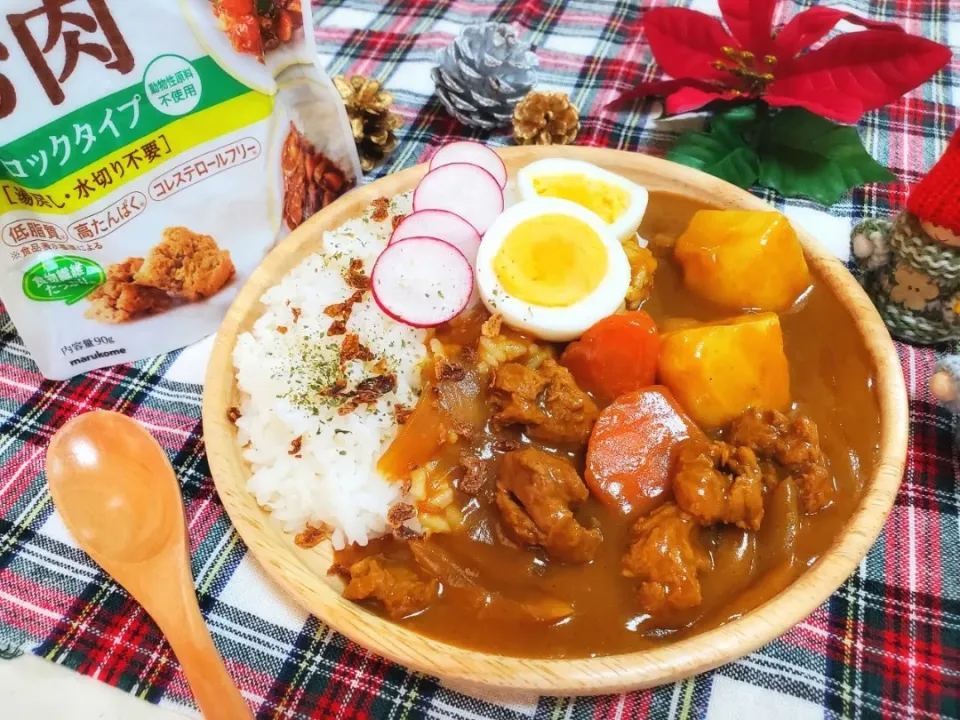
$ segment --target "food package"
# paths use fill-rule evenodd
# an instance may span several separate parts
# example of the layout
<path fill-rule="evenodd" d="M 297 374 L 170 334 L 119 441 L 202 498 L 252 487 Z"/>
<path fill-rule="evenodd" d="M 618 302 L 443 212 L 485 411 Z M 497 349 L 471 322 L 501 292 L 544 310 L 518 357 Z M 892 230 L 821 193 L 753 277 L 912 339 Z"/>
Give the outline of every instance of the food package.
<path fill-rule="evenodd" d="M 42 374 L 58 380 L 103 366 L 146 358 L 189 344 L 215 331 L 239 288 L 275 241 L 352 187 L 361 178 L 358 157 L 340 97 L 317 61 L 308 0 L 4 0 L 0 31 L 0 296 Z"/>

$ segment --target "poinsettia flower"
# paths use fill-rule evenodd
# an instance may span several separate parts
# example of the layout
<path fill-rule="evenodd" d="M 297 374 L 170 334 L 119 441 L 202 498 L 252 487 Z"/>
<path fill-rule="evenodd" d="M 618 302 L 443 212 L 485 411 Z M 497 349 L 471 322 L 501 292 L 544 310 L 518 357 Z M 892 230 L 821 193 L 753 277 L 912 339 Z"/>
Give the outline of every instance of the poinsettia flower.
<path fill-rule="evenodd" d="M 922 83 L 950 61 L 951 49 L 930 40 L 908 34 L 895 24 L 873 21 L 834 8 L 814 7 L 801 12 L 775 33 L 772 20 L 779 0 L 719 0 L 723 21 L 698 11 L 670 7 L 649 9 L 643 20 L 649 46 L 659 66 L 674 79 L 641 83 L 607 105 L 614 108 L 634 99 L 653 95 L 665 97 L 668 114 L 697 110 L 713 100 L 761 99 L 776 107 L 799 106 L 840 123 L 855 123 L 864 113 L 889 104 Z M 835 37 L 816 49 L 809 49 L 828 35 L 842 19 L 867 29 Z"/>

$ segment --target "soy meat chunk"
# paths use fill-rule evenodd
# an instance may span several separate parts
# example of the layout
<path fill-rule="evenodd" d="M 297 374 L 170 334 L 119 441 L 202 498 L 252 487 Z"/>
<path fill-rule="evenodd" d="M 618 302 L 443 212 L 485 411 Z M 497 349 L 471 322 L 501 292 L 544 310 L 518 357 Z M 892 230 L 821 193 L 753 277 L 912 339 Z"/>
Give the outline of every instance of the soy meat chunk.
<path fill-rule="evenodd" d="M 815 423 L 804 415 L 798 415 L 791 420 L 781 412 L 751 408 L 732 422 L 727 436 L 730 442 L 751 447 L 761 458 L 778 463 L 796 482 L 801 505 L 806 513 L 814 513 L 830 504 L 833 500 L 836 490 L 820 447 L 818 429 Z"/>
<path fill-rule="evenodd" d="M 539 373 L 547 382 L 543 403 L 547 418 L 537 427 L 531 428 L 529 433 L 531 437 L 547 442 L 568 443 L 582 445 L 586 443 L 599 413 L 598 408 L 588 395 L 578 387 L 570 371 L 552 359 L 547 359 L 539 366 Z"/>
<path fill-rule="evenodd" d="M 691 516 L 672 503 L 667 503 L 637 521 L 630 530 L 630 546 L 622 561 L 622 575 L 639 581 L 637 589 L 641 610 L 651 614 L 689 609 L 701 604 L 702 598 L 698 573 L 710 567 L 709 557 L 700 544 L 698 526 Z"/>
<path fill-rule="evenodd" d="M 700 525 L 708 526 L 717 523 L 733 524 L 745 530 L 758 530 L 762 521 L 764 511 L 763 496 L 764 487 L 763 476 L 756 455 L 749 447 L 731 445 L 724 442 L 706 442 L 687 439 L 680 448 L 673 478 L 673 489 L 677 505 L 692 516 Z"/>
<path fill-rule="evenodd" d="M 551 557 L 570 563 L 584 563 L 592 560 L 602 539 L 599 529 L 586 529 L 574 518 L 573 511 L 588 498 L 589 492 L 573 466 L 565 460 L 542 451 L 531 448 L 507 453 L 501 461 L 497 483 L 496 502 L 507 530 L 517 541 L 525 545 L 543 547 Z"/>
<path fill-rule="evenodd" d="M 797 482 L 801 504 L 806 514 L 813 514 L 826 507 L 832 503 L 837 490 L 829 472 L 824 464 L 821 462 L 802 466 L 791 475 Z"/>
<path fill-rule="evenodd" d="M 521 424 L 526 425 L 538 425 L 544 421 L 546 416 L 539 404 L 539 397 L 546 385 L 546 380 L 536 371 L 524 365 L 516 363 L 507 363 L 496 369 L 491 381 L 491 391 L 496 411 L 493 417 L 496 422 L 503 425 Z"/>
<path fill-rule="evenodd" d="M 106 281 L 89 294 L 86 298 L 91 304 L 84 317 L 108 323 L 120 323 L 167 310 L 171 304 L 171 298 L 163 291 L 135 284 L 134 276 L 144 263 L 142 258 L 131 257 L 124 261 L 108 266 L 106 273 Z"/>
<path fill-rule="evenodd" d="M 391 618 L 397 619 L 409 616 L 424 610 L 438 597 L 439 585 L 436 579 L 430 578 L 425 579 L 408 566 L 388 559 L 382 555 L 373 555 L 362 559 L 349 567 L 349 580 L 342 595 L 347 599 L 356 601 L 370 599 L 378 601 Z"/>
<path fill-rule="evenodd" d="M 496 369 L 491 382 L 491 393 L 495 411 L 493 419 L 502 425 L 523 424 L 529 437 L 549 442 L 580 445 L 585 444 L 599 412 L 590 397 L 579 388 L 568 370 L 547 358 L 536 371 L 518 363 L 507 363 Z"/>
<path fill-rule="evenodd" d="M 763 458 L 772 458 L 776 455 L 776 451 L 780 438 L 780 429 L 786 422 L 786 415 L 777 411 L 765 411 L 758 408 L 749 408 L 741 415 L 733 420 L 726 435 L 726 439 L 733 444 L 749 446 Z"/>
<path fill-rule="evenodd" d="M 173 297 L 183 298 L 190 301 L 197 301 L 214 295 L 234 276 L 235 270 L 229 251 L 220 249 L 212 237 L 194 232 L 184 227 L 170 227 L 164 230 L 162 241 L 152 249 L 134 277 L 136 283 L 164 291 Z"/>

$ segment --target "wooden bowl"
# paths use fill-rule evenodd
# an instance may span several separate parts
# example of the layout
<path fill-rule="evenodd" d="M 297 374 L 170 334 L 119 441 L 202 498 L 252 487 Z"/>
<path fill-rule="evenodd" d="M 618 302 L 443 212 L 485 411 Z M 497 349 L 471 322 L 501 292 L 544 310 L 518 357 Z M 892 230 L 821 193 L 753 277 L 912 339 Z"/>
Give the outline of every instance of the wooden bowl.
<path fill-rule="evenodd" d="M 421 164 L 356 190 L 314 216 L 269 254 L 240 292 L 220 328 L 208 367 L 203 408 L 206 447 L 216 488 L 240 536 L 273 579 L 309 611 L 356 643 L 405 666 L 464 685 L 555 694 L 597 694 L 631 690 L 675 681 L 734 660 L 773 640 L 809 615 L 853 572 L 880 532 L 898 491 L 906 456 L 908 407 L 898 356 L 886 328 L 867 296 L 841 263 L 807 233 L 799 232 L 811 269 L 842 302 L 852 316 L 875 367 L 881 416 L 880 452 L 875 474 L 866 484 L 862 500 L 828 552 L 782 593 L 739 619 L 690 638 L 652 650 L 612 656 L 569 660 L 512 658 L 463 649 L 430 639 L 376 616 L 341 597 L 339 581 L 326 577 L 332 553 L 328 543 L 309 551 L 300 550 L 270 519 L 245 489 L 250 472 L 242 458 L 226 413 L 238 400 L 231 354 L 238 334 L 247 331 L 262 312 L 260 296 L 303 259 L 320 247 L 322 233 L 361 213 L 376 197 L 391 196 L 413 189 L 427 169 Z M 507 148 L 500 153 L 512 175 L 520 166 L 545 157 L 567 157 L 596 163 L 651 189 L 670 191 L 724 208 L 770 210 L 769 206 L 747 192 L 696 170 L 640 154 L 584 147 Z"/>

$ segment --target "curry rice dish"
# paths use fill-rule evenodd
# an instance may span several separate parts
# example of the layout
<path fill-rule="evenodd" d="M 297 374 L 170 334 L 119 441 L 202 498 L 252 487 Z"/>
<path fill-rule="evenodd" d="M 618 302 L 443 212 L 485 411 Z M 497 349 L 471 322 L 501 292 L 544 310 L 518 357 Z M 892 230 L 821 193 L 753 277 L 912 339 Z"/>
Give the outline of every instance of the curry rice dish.
<path fill-rule="evenodd" d="M 282 500 L 285 491 L 250 483 L 264 507 L 281 509 L 303 550 L 333 535 L 336 551 L 330 573 L 343 578 L 344 596 L 419 633 L 464 647 L 515 656 L 576 658 L 643 650 L 717 626 L 755 608 L 787 587 L 828 548 L 854 510 L 877 459 L 880 412 L 868 357 L 843 306 L 808 271 L 794 231 L 780 213 L 715 211 L 674 195 L 650 192 L 638 236 L 619 237 L 600 223 L 565 207 L 577 203 L 610 225 L 640 193 L 573 168 L 537 179 L 530 196 L 493 219 L 475 256 L 460 242 L 479 286 L 463 308 L 427 329 L 406 326 L 390 295 L 404 273 L 381 273 L 388 236 L 409 214 L 406 198 L 380 201 L 363 265 L 364 288 L 349 287 L 354 305 L 386 306 L 379 334 L 398 332 L 417 346 L 408 360 L 366 336 L 372 322 L 354 330 L 342 307 L 326 308 L 324 337 L 337 339 L 335 367 L 311 393 L 324 399 L 321 414 L 339 429 L 376 415 L 381 440 L 351 469 L 388 488 L 360 533 L 335 512 L 290 512 L 310 491 Z M 299 441 L 275 434 L 291 461 L 311 442 L 321 454 L 346 434 L 325 431 L 321 422 Z M 259 410 L 241 381 L 246 405 L 235 409 L 242 442 L 261 455 L 268 440 L 249 431 Z M 595 319 L 587 316 L 600 306 L 583 303 L 625 264 L 627 285 L 616 285 L 617 304 Z M 314 485 L 342 482 L 324 467 L 308 466 Z M 579 322 L 585 326 L 569 341 L 556 341 Z M 554 320 L 572 308 L 584 318 Z M 509 315 L 522 305 L 527 313 L 515 321 Z"/>

